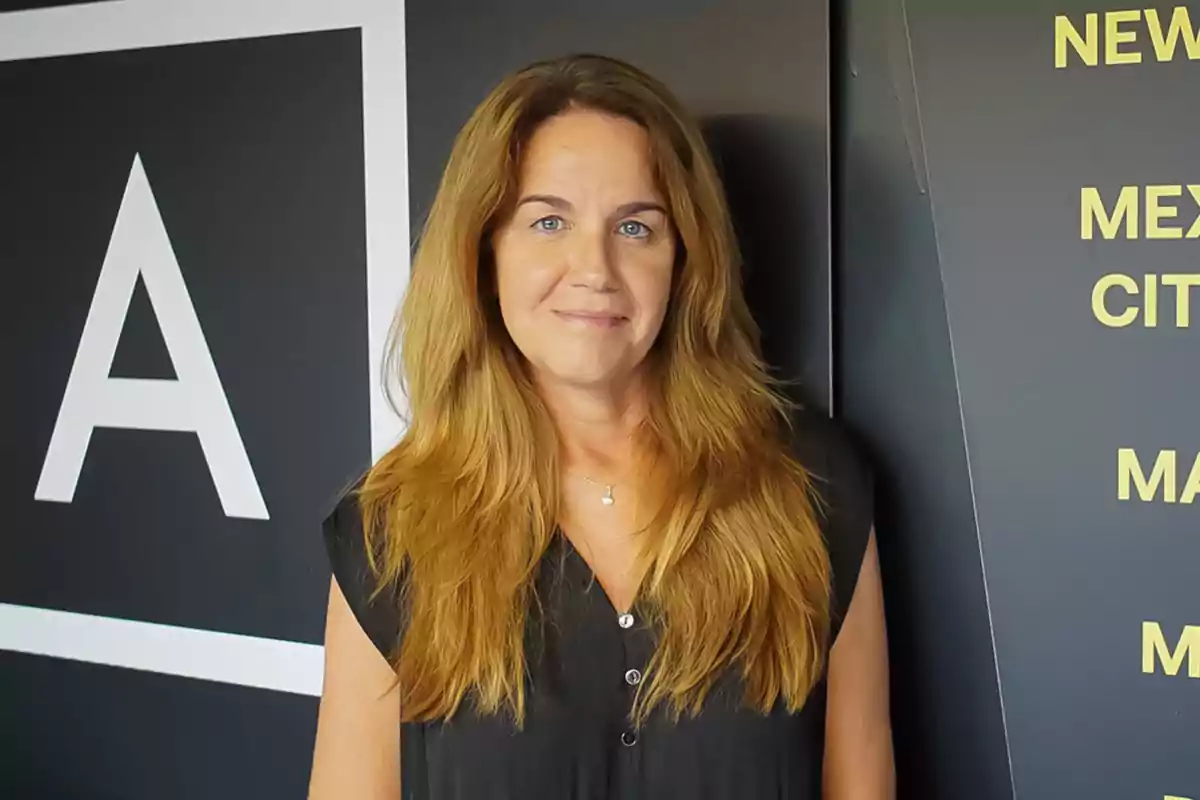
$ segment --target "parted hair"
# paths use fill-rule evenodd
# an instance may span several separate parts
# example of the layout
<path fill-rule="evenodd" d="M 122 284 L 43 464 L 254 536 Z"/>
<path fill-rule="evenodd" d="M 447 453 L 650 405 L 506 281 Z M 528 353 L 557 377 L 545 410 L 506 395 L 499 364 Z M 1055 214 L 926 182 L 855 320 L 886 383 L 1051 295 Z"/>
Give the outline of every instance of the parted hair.
<path fill-rule="evenodd" d="M 678 246 L 671 291 L 661 331 L 647 358 L 648 413 L 634 436 L 639 468 L 639 611 L 655 628 L 658 642 L 634 702 L 633 719 L 639 724 L 660 704 L 672 715 L 697 712 L 722 673 L 736 669 L 743 681 L 746 705 L 766 712 L 781 701 L 792 711 L 800 709 L 823 671 L 829 633 L 830 568 L 811 477 L 789 447 L 793 408 L 762 360 L 759 335 L 742 292 L 738 250 L 720 179 L 699 127 L 665 85 L 629 63 L 593 54 L 537 62 L 504 78 L 477 107 L 457 136 L 413 256 L 409 285 L 392 326 L 386 369 L 390 386 L 403 390 L 404 435 L 369 471 L 357 491 L 370 560 L 378 582 L 377 600 L 397 585 L 404 629 L 392 654 L 404 722 L 450 718 L 469 700 L 480 713 L 508 712 L 523 725 L 527 700 L 525 639 L 540 561 L 556 535 L 560 508 L 559 449 L 555 426 L 499 316 L 489 242 L 515 205 L 522 149 L 541 122 L 572 109 L 587 109 L 631 119 L 648 133 L 655 179 L 667 203 Z"/>

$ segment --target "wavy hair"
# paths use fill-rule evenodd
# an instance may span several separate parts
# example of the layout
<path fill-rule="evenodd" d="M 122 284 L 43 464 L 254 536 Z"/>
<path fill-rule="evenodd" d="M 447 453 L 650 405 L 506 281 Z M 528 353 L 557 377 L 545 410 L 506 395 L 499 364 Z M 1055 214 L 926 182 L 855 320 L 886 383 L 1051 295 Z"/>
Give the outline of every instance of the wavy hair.
<path fill-rule="evenodd" d="M 677 241 L 677 260 L 666 317 L 648 359 L 649 410 L 635 441 L 642 467 L 638 608 L 656 628 L 657 646 L 634 701 L 632 717 L 638 725 L 661 703 L 675 716 L 697 712 L 723 672 L 738 670 L 749 706 L 766 712 L 782 700 L 791 711 L 800 709 L 823 671 L 829 628 L 829 564 L 810 476 L 788 446 L 793 408 L 769 374 L 760 353 L 759 334 L 741 291 L 739 255 L 720 180 L 699 128 L 664 85 L 628 63 L 600 56 L 578 55 L 534 64 L 508 76 L 483 100 L 459 132 L 414 254 L 409 285 L 393 325 L 386 372 L 405 393 L 407 427 L 402 439 L 371 468 L 357 491 L 378 592 L 397 585 L 404 630 L 392 655 L 405 722 L 449 718 L 469 699 L 482 714 L 509 710 L 519 727 L 526 716 L 526 622 L 538 601 L 534 589 L 540 561 L 557 533 L 559 474 L 556 429 L 501 321 L 495 296 L 490 238 L 515 203 L 522 148 L 539 123 L 575 107 L 627 117 L 647 130 L 658 184 L 668 203 Z"/>

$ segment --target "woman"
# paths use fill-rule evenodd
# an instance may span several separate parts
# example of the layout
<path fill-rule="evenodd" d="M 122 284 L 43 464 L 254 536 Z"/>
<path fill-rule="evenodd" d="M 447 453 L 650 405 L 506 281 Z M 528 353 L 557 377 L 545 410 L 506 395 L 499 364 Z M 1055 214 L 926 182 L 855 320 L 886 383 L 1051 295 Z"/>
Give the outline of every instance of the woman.
<path fill-rule="evenodd" d="M 793 411 L 773 386 L 759 355 L 756 331 L 741 294 L 735 242 L 717 174 L 697 128 L 662 84 L 623 62 L 585 55 L 540 63 L 509 76 L 481 104 L 458 136 L 421 240 L 398 320 L 396 353 L 410 408 L 406 434 L 337 505 L 323 526 L 334 572 L 328 607 L 325 686 L 320 711 L 310 797 L 425 799 L 620 799 L 888 798 L 893 790 L 884 624 L 867 470 L 828 422 Z"/>

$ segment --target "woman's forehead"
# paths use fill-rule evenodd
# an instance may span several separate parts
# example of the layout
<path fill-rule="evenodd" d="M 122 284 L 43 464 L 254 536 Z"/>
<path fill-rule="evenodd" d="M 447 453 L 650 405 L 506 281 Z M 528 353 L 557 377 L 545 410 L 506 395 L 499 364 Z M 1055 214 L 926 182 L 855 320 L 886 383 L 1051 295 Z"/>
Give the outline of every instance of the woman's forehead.
<path fill-rule="evenodd" d="M 636 200 L 662 199 L 656 179 L 657 172 L 649 138 L 644 129 L 631 120 L 599 112 L 573 111 L 548 120 L 535 131 L 524 149 L 518 177 L 520 195 L 543 194 L 558 196 L 573 203 L 580 199 L 574 196 L 584 194 L 596 201 L 606 197 L 609 202 L 621 204 Z"/>

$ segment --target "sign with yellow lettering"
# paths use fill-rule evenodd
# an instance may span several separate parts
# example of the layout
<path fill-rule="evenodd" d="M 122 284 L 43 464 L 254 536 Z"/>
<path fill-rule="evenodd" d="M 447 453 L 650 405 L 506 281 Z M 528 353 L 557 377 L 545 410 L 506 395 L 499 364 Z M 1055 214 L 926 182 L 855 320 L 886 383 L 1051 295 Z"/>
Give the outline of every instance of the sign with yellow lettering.
<path fill-rule="evenodd" d="M 1200 157 L 1200 2 L 1134 8 L 980 0 L 955 7 L 933 0 L 906 0 L 886 38 L 886 55 L 875 62 L 851 53 L 853 79 L 871 81 L 871 66 L 886 68 L 871 114 L 894 115 L 900 136 L 851 136 L 866 165 L 901 163 L 884 181 L 862 169 L 854 174 L 862 183 L 889 189 L 888 202 L 904 208 L 888 246 L 910 262 L 894 269 L 883 246 L 874 254 L 889 267 L 871 274 L 886 292 L 849 270 L 845 284 L 879 300 L 874 328 L 860 327 L 860 359 L 905 365 L 887 373 L 893 383 L 927 380 L 926 398 L 952 385 L 959 418 L 991 637 L 1013 792 L 1018 797 L 1181 799 L 1200 796 L 1200 586 L 1195 577 L 1200 558 L 1200 325 Z M 941 373 L 927 363 L 936 326 L 905 317 L 923 336 L 906 362 L 862 330 L 884 330 L 903 337 L 899 306 L 920 300 L 915 285 L 940 294 L 921 308 L 944 318 L 948 357 Z M 927 192 L 927 232 L 916 227 L 917 198 Z M 932 243 L 923 262 L 911 257 L 924 238 Z M 873 120 L 856 106 L 855 126 Z"/>

